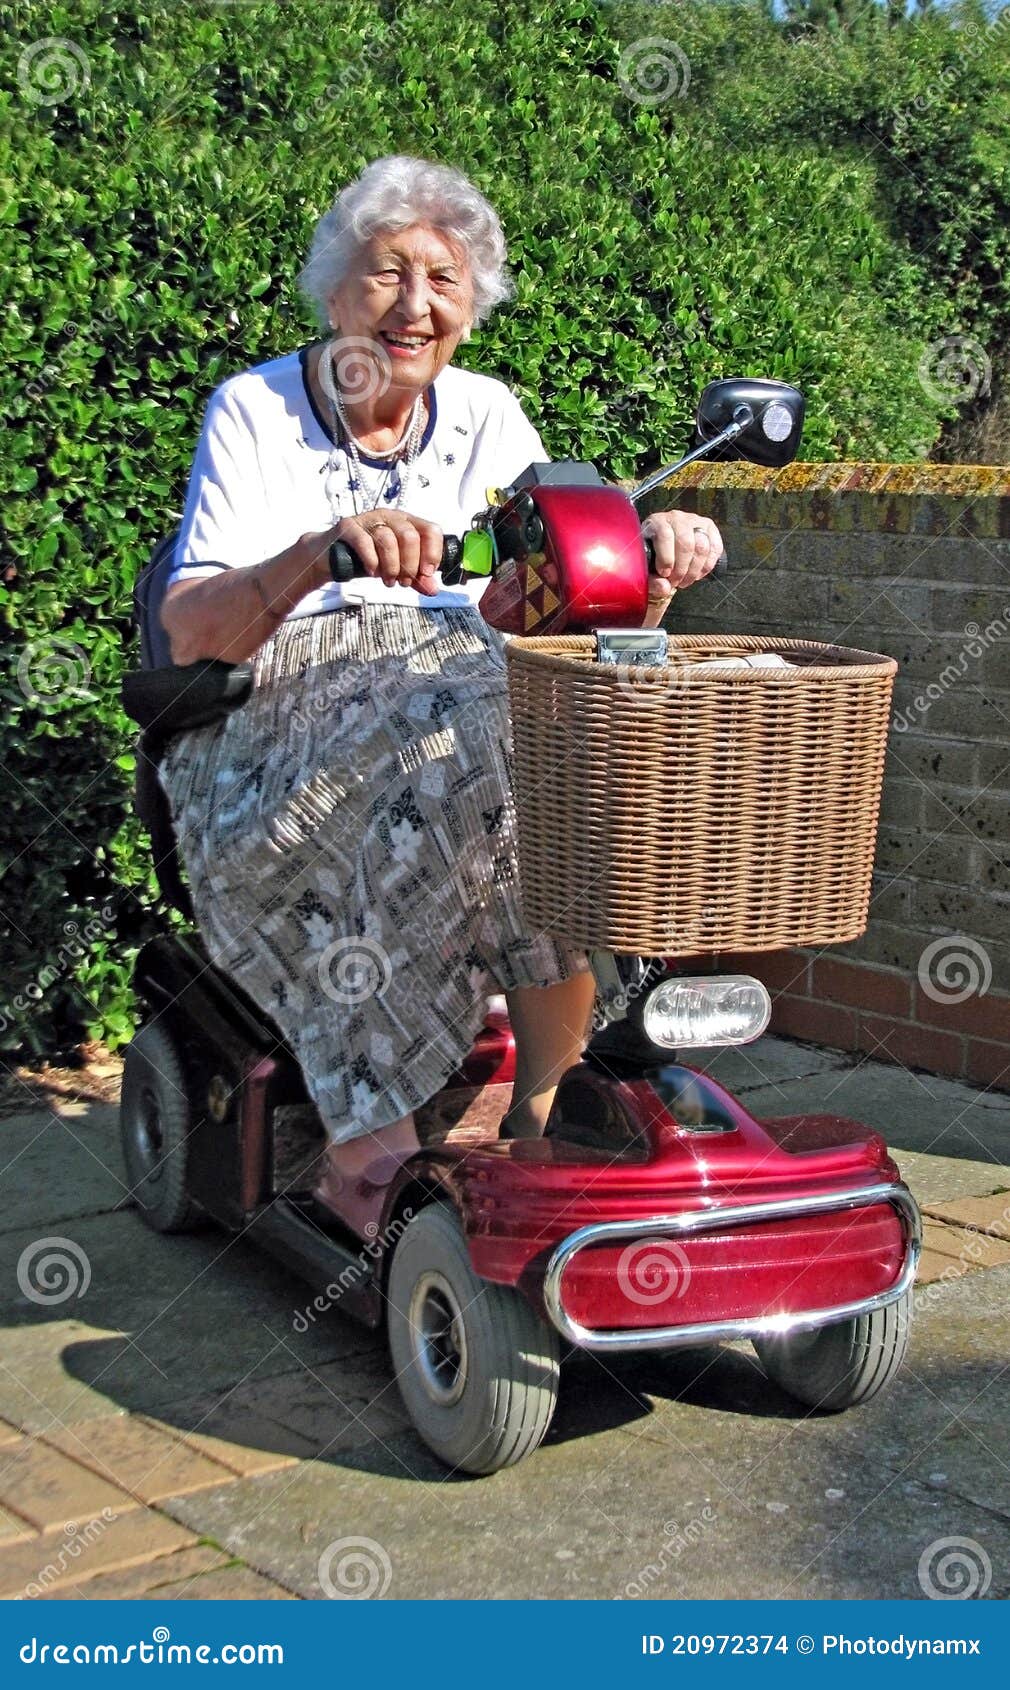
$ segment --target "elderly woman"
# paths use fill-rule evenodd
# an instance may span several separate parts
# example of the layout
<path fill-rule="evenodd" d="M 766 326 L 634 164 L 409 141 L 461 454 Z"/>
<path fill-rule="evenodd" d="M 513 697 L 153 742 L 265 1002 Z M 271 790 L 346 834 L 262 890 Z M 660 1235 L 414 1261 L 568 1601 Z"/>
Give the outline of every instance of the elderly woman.
<path fill-rule="evenodd" d="M 445 588 L 439 576 L 442 532 L 465 532 L 491 485 L 505 485 L 546 451 L 516 399 L 502 382 L 452 366 L 455 350 L 508 291 L 502 230 L 494 210 L 459 171 L 412 157 L 386 157 L 369 165 L 319 221 L 301 281 L 333 336 L 228 379 L 211 395 L 195 460 L 163 619 L 175 661 L 254 659 L 255 687 L 246 707 L 219 724 L 179 736 L 162 769 L 207 950 L 274 1019 L 292 1045 L 330 1138 L 327 1199 L 353 1224 L 355 1183 L 384 1179 L 417 1144 L 412 1115 L 460 1064 L 482 1024 L 489 994 L 505 992 L 517 1043 L 517 1078 L 503 1130 L 509 1137 L 541 1134 L 560 1074 L 580 1057 L 595 994 L 585 958 L 524 924 L 517 879 L 503 639 L 479 615 L 480 584 Z M 711 521 L 675 512 L 649 518 L 658 564 L 651 618 L 657 622 L 672 591 L 706 575 L 722 549 Z M 327 551 L 336 538 L 355 549 L 369 576 L 341 587 L 331 581 Z"/>

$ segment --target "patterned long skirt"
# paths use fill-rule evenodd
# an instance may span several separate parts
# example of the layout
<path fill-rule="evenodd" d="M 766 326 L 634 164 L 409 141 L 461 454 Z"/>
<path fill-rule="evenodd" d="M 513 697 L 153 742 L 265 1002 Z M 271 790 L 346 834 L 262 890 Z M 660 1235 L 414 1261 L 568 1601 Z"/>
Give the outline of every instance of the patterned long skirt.
<path fill-rule="evenodd" d="M 365 605 L 286 622 L 254 658 L 255 685 L 246 705 L 222 722 L 178 736 L 161 766 L 198 923 L 209 954 L 272 1017 L 293 1049 L 330 1137 L 339 1143 L 380 1129 L 429 1100 L 463 1059 L 481 1026 L 490 994 L 558 982 L 586 967 L 585 957 L 525 925 L 519 898 L 504 642 L 475 609 L 444 611 Z"/>

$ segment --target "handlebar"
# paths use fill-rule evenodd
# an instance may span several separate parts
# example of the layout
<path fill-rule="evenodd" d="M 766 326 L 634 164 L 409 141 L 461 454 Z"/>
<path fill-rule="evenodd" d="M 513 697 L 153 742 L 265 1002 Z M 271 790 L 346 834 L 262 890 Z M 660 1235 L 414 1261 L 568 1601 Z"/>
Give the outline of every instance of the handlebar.
<path fill-rule="evenodd" d="M 339 584 L 368 575 L 355 551 L 343 541 L 334 541 L 329 547 L 329 563 L 331 578 Z M 441 568 L 445 585 L 456 585 L 462 578 L 463 539 L 455 535 L 444 535 Z M 728 572 L 728 557 L 723 553 L 710 573 L 710 578 L 723 578 Z M 649 572 L 654 573 L 655 558 L 654 545 L 650 538 L 645 539 L 645 551 Z"/>
<path fill-rule="evenodd" d="M 345 583 L 356 577 L 363 577 L 368 574 L 354 550 L 343 541 L 335 541 L 329 547 L 329 563 L 331 578 L 338 583 Z M 461 574 L 459 566 L 462 558 L 463 542 L 459 536 L 445 534 L 443 541 L 441 567 L 446 584 L 454 584 Z"/>
<path fill-rule="evenodd" d="M 729 561 L 727 554 L 722 553 L 706 579 L 720 579 L 728 575 Z M 655 573 L 655 557 L 654 544 L 648 536 L 645 540 L 645 549 L 648 568 L 650 574 Z"/>

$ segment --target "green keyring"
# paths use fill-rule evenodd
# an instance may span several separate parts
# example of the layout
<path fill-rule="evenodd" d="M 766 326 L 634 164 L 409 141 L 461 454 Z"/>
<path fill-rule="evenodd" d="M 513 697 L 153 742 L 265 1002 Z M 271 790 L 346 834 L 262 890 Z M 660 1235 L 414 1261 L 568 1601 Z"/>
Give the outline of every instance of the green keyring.
<path fill-rule="evenodd" d="M 463 537 L 462 567 L 466 573 L 475 576 L 490 576 L 493 570 L 496 554 L 496 549 L 493 534 L 490 529 L 470 529 Z"/>

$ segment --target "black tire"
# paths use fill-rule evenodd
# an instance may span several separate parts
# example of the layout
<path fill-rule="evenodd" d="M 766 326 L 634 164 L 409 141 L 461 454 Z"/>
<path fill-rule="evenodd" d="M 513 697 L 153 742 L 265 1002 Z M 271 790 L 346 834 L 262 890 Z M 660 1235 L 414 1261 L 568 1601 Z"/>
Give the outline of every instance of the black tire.
<path fill-rule="evenodd" d="M 142 1026 L 127 1050 L 124 1064 L 120 1113 L 121 1140 L 128 1181 L 141 1216 L 152 1229 L 165 1234 L 187 1231 L 197 1223 L 201 1214 L 189 1194 L 187 1180 L 188 1147 L 193 1121 L 183 1065 L 176 1042 L 168 1029 L 159 1022 Z"/>
<path fill-rule="evenodd" d="M 396 1245 L 388 1281 L 388 1330 L 391 1355 L 404 1405 L 424 1442 L 451 1469 L 486 1475 L 518 1462 L 540 1444 L 550 1424 L 558 1395 L 560 1346 L 557 1335 L 516 1291 L 486 1282 L 473 1271 L 459 1221 L 451 1208 L 436 1202 L 414 1215 Z"/>
<path fill-rule="evenodd" d="M 908 1344 L 912 1317 L 912 1296 L 910 1290 L 899 1300 L 879 1310 L 805 1334 L 754 1339 L 754 1347 L 768 1377 L 784 1391 L 804 1405 L 827 1412 L 839 1412 L 864 1403 L 889 1386 L 902 1365 Z"/>

